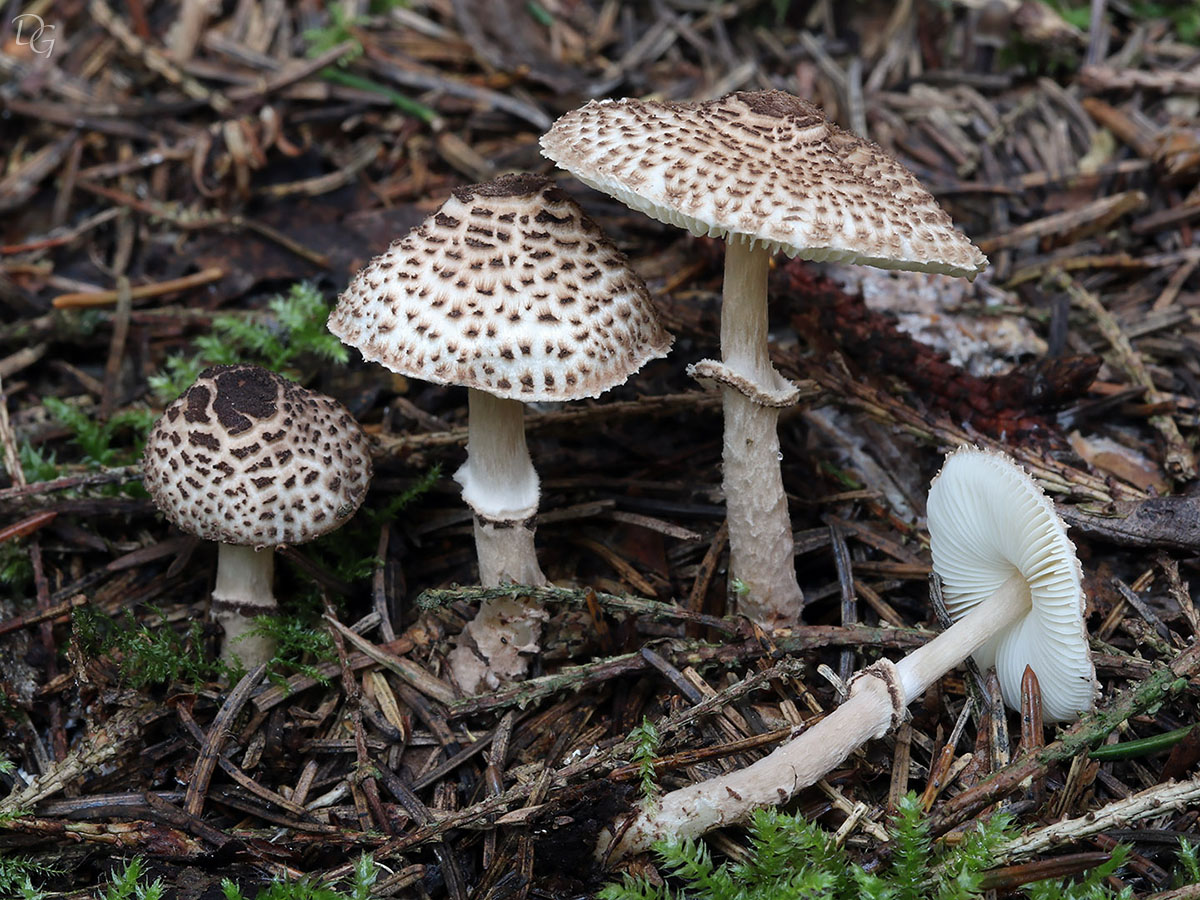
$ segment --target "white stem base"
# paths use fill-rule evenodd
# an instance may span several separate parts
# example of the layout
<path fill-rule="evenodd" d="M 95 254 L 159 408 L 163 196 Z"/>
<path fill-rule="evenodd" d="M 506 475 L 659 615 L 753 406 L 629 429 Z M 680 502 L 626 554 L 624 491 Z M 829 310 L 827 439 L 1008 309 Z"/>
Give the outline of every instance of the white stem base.
<path fill-rule="evenodd" d="M 549 583 L 539 566 L 534 541 L 534 522 L 540 495 L 539 479 L 530 459 L 524 433 L 524 406 L 520 401 L 498 398 L 481 391 L 469 389 L 468 461 L 453 476 L 463 487 L 463 497 L 475 512 L 474 533 L 481 585 L 489 588 L 508 583 L 543 586 Z M 525 677 L 529 656 L 538 652 L 542 625 L 547 615 L 535 605 L 518 599 L 485 601 L 474 619 L 466 626 L 448 660 L 453 677 L 466 694 L 473 694 Z"/>
<path fill-rule="evenodd" d="M 211 616 L 224 630 L 221 648 L 221 660 L 230 666 L 239 663 L 248 670 L 268 661 L 274 656 L 275 644 L 271 639 L 249 634 L 254 625 L 253 619 L 257 616 L 276 614 L 278 609 L 272 590 L 274 563 L 274 549 L 256 550 L 248 546 L 220 543 L 218 547 L 217 573 L 212 596 Z"/>
<path fill-rule="evenodd" d="M 532 520 L 537 510 L 540 491 L 539 480 L 529 455 L 525 439 L 523 419 L 524 405 L 519 401 L 499 398 L 475 389 L 469 389 L 468 458 L 453 477 L 462 485 L 464 499 L 476 514 L 475 536 L 481 583 L 489 588 L 507 582 L 544 586 L 547 582 L 539 567 L 534 546 Z"/>
<path fill-rule="evenodd" d="M 763 407 L 737 390 L 724 387 L 723 487 L 727 508 L 730 549 L 730 576 L 748 589 L 738 599 L 739 611 L 768 629 L 798 625 L 804 597 L 796 579 L 793 536 L 781 471 L 781 455 L 777 432 L 778 409 Z M 727 241 L 721 328 L 722 359 L 726 366 L 768 395 L 792 387 L 771 365 L 768 354 L 767 303 L 767 277 L 770 254 L 766 249 L 753 249 L 743 240 Z"/>
<path fill-rule="evenodd" d="M 475 520 L 474 534 L 479 564 L 480 583 L 487 588 L 509 583 L 537 586 L 544 586 L 549 584 L 538 563 L 534 543 L 534 527 L 532 518 L 512 524 L 491 522 L 477 516 Z"/>
<path fill-rule="evenodd" d="M 1030 608 L 1028 586 L 1016 575 L 995 594 L 946 631 L 896 664 L 886 663 L 855 679 L 847 701 L 799 736 L 744 769 L 671 792 L 640 813 L 610 853 L 613 833 L 601 834 L 596 857 L 614 860 L 648 850 L 657 840 L 681 841 L 745 819 L 754 809 L 782 804 L 832 770 L 867 740 L 883 736 L 911 702 L 998 632 L 1018 621 Z"/>
<path fill-rule="evenodd" d="M 526 598 L 518 597 L 485 600 L 475 618 L 466 626 L 455 647 L 448 653 L 448 664 L 454 680 L 466 694 L 471 695 L 498 688 L 503 684 L 524 679 L 527 674 L 530 656 L 539 652 L 542 627 L 549 615 L 535 602 Z"/>

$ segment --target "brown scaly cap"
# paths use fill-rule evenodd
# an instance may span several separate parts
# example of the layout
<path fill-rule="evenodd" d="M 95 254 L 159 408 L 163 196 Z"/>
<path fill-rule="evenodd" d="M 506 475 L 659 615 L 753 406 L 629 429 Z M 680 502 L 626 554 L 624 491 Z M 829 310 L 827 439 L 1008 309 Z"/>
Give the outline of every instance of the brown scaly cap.
<path fill-rule="evenodd" d="M 368 442 L 357 422 L 342 405 L 322 394 L 310 391 L 271 371 L 247 364 L 207 368 L 184 394 L 168 406 L 148 437 L 143 460 L 144 483 L 159 509 L 182 530 L 205 539 L 260 548 L 308 541 L 340 526 L 362 503 L 372 474 Z"/>
<path fill-rule="evenodd" d="M 800 258 L 841 261 L 973 277 L 987 265 L 985 256 L 954 225 L 917 178 L 874 144 L 830 123 L 818 108 L 783 91 L 741 92 L 700 104 L 662 103 L 632 99 L 592 101 L 560 118 L 540 141 L 544 154 L 587 184 L 656 219 L 711 236 L 738 236 Z"/>
<path fill-rule="evenodd" d="M 484 184 L 460 188 L 432 216 L 361 270 L 343 293 L 329 320 L 329 330 L 368 359 L 402 374 L 442 384 L 465 385 L 505 398 L 529 401 L 578 399 L 597 395 L 623 382 L 649 360 L 666 355 L 672 339 L 660 324 L 644 282 L 573 200 L 540 175 L 509 175 Z"/>

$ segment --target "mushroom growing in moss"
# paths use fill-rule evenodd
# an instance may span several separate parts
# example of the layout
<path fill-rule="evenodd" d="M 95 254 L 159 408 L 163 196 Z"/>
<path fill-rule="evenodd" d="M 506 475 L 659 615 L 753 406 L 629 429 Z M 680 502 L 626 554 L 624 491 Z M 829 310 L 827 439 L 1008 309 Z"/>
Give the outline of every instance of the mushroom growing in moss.
<path fill-rule="evenodd" d="M 341 526 L 364 500 L 372 470 L 367 439 L 353 416 L 337 401 L 305 388 L 269 370 L 249 365 L 229 365 L 207 368 L 187 391 L 167 407 L 148 437 L 143 460 L 144 483 L 159 510 L 182 531 L 219 543 L 216 578 L 212 596 L 212 616 L 223 628 L 222 659 L 251 668 L 270 659 L 274 650 L 269 640 L 252 632 L 255 616 L 275 614 L 278 607 L 272 591 L 274 547 L 309 541 Z"/>
<path fill-rule="evenodd" d="M 776 371 L 768 357 L 767 277 L 769 257 L 776 251 L 806 259 L 842 261 L 973 277 L 986 266 L 986 257 L 952 226 L 949 217 L 914 176 L 872 143 L 836 127 L 815 106 L 781 91 L 740 92 L 704 103 L 666 103 L 632 99 L 594 101 L 561 117 L 541 140 L 543 153 L 585 183 L 658 220 L 727 240 L 721 327 L 721 361 L 705 360 L 692 367 L 692 374 L 722 387 L 725 417 L 723 479 L 729 525 L 730 573 L 748 588 L 739 601 L 740 611 L 770 629 L 798 624 L 803 600 L 794 568 L 794 545 L 780 465 L 782 456 L 776 430 L 779 409 L 796 402 L 797 389 Z"/>

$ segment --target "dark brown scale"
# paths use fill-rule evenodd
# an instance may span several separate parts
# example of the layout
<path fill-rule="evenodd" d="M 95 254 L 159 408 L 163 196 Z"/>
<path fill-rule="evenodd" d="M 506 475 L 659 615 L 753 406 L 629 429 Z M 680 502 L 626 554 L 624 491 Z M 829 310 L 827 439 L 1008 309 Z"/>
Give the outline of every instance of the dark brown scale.
<path fill-rule="evenodd" d="M 185 421 L 192 423 L 209 423 L 209 418 L 207 412 L 207 406 L 211 395 L 209 389 L 200 385 L 194 385 L 185 394 L 186 406 L 184 413 Z"/>

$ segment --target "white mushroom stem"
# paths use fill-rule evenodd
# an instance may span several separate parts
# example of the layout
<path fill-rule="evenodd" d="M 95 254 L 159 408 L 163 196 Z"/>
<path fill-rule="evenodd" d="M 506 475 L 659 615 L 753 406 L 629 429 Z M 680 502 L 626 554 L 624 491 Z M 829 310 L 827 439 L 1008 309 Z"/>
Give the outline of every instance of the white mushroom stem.
<path fill-rule="evenodd" d="M 982 601 L 977 607 L 935 638 L 897 662 L 895 666 L 902 693 L 902 702 L 904 707 L 926 692 L 931 685 L 974 653 L 990 639 L 1020 621 L 1032 609 L 1029 585 L 1024 576 L 1016 572 L 986 600 Z"/>
<path fill-rule="evenodd" d="M 468 459 L 453 476 L 463 487 L 463 497 L 475 512 L 474 531 L 481 583 L 488 587 L 512 583 L 540 586 L 548 583 L 538 564 L 534 542 L 534 521 L 539 499 L 539 480 L 528 452 L 523 424 L 524 406 L 520 401 L 499 398 L 479 390 L 469 389 Z M 455 680 L 466 693 L 473 694 L 525 676 L 529 655 L 537 652 L 545 612 L 525 599 L 484 601 L 474 620 L 467 626 L 448 659 Z"/>
<path fill-rule="evenodd" d="M 894 665 L 877 663 L 855 679 L 847 702 L 793 740 L 746 768 L 669 793 L 641 811 L 610 853 L 613 834 L 601 834 L 596 857 L 616 860 L 648 849 L 659 840 L 681 841 L 745 819 L 754 809 L 782 804 L 835 768 L 867 740 L 879 738 L 900 720 L 908 704 L 997 633 L 1019 621 L 1031 608 L 1028 585 L 1020 575 L 1014 575 L 993 595 L 944 632 Z"/>
<path fill-rule="evenodd" d="M 724 412 L 723 487 L 727 510 L 731 560 L 730 573 L 748 589 L 739 599 L 739 612 L 770 629 L 798 624 L 803 598 L 795 573 L 793 536 L 781 471 L 781 454 L 777 432 L 778 408 L 763 406 L 734 387 L 722 387 Z M 741 239 L 727 240 L 721 321 L 721 351 L 724 364 L 765 393 L 777 393 L 792 386 L 772 367 L 768 353 L 767 280 L 770 250 Z"/>
<path fill-rule="evenodd" d="M 274 565 L 274 549 L 257 550 L 249 546 L 219 542 L 217 569 L 211 608 L 212 617 L 224 630 L 220 659 L 231 665 L 238 663 L 250 670 L 274 657 L 275 644 L 271 639 L 250 633 L 255 626 L 254 617 L 274 614 L 279 610 L 272 589 Z"/>
<path fill-rule="evenodd" d="M 539 483 L 526 446 L 523 418 L 524 406 L 520 401 L 499 398 L 479 390 L 469 388 L 468 459 L 453 476 L 463 487 L 463 497 L 476 513 L 475 534 L 481 583 L 488 587 L 508 582 L 543 586 L 547 581 L 538 564 L 535 551 L 533 521 L 539 501 Z"/>

